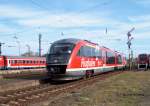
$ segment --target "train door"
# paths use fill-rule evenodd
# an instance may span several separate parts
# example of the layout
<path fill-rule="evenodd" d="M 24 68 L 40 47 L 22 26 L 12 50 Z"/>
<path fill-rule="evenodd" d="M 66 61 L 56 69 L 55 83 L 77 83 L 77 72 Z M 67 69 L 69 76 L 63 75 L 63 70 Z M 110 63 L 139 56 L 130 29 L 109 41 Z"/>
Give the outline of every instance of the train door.
<path fill-rule="evenodd" d="M 0 56 L 0 69 L 4 69 L 5 66 L 4 61 L 4 56 Z"/>
<path fill-rule="evenodd" d="M 7 59 L 5 55 L 3 59 L 4 59 L 4 69 L 7 69 Z"/>
<path fill-rule="evenodd" d="M 102 56 L 103 66 L 106 66 L 106 51 L 102 50 Z"/>

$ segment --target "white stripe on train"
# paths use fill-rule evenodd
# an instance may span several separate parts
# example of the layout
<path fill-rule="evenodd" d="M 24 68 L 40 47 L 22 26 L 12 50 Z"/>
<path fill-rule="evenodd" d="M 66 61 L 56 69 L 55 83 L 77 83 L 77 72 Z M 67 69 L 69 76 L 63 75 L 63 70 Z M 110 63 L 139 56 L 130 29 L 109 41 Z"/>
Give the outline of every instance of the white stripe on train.
<path fill-rule="evenodd" d="M 86 68 L 74 68 L 66 69 L 66 71 L 70 72 L 68 71 L 72 71 L 85 70 L 90 70 L 95 69 L 93 70 L 98 69 L 113 68 L 117 67 L 121 68 L 119 67 L 124 67 L 124 65 L 119 65 L 117 66 L 104 66 L 98 67 Z"/>

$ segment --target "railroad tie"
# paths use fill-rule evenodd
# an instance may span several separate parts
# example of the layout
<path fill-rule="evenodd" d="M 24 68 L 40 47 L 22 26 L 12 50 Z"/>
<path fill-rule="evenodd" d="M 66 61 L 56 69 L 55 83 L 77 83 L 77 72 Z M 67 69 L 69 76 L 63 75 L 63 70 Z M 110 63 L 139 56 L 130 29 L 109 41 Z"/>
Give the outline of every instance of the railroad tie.
<path fill-rule="evenodd" d="M 35 95 L 31 96 L 34 98 L 39 98 L 41 96 Z"/>
<path fill-rule="evenodd" d="M 11 105 L 5 104 L 0 104 L 2 106 L 9 106 Z"/>
<path fill-rule="evenodd" d="M 1 96 L 0 95 L 0 99 L 7 99 L 7 97 Z"/>
<path fill-rule="evenodd" d="M 7 97 L 9 97 L 13 98 L 15 96 L 13 95 L 7 95 Z"/>
<path fill-rule="evenodd" d="M 28 100 L 22 99 L 18 99 L 19 102 L 26 102 Z"/>
<path fill-rule="evenodd" d="M 33 100 L 32 99 L 31 97 L 25 97 L 25 99 L 29 100 Z"/>
<path fill-rule="evenodd" d="M 15 105 L 19 105 L 19 103 L 15 101 L 11 101 L 9 102 L 10 106 Z"/>

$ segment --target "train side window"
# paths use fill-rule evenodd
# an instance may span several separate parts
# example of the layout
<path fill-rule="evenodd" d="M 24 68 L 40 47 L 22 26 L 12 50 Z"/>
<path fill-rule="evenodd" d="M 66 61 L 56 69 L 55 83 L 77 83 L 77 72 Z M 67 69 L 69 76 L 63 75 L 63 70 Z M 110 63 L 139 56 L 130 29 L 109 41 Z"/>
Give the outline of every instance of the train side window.
<path fill-rule="evenodd" d="M 17 60 L 15 60 L 15 65 L 17 62 Z"/>
<path fill-rule="evenodd" d="M 106 60 L 106 64 L 115 64 L 115 55 L 114 54 L 110 52 L 106 52 L 106 57 L 107 55 Z"/>
<path fill-rule="evenodd" d="M 83 55 L 84 57 L 84 52 L 83 48 L 84 50 L 83 46 L 81 47 L 80 48 L 77 54 L 77 55 L 82 57 Z"/>
<path fill-rule="evenodd" d="M 85 56 L 88 57 L 94 57 L 94 48 L 92 48 L 87 46 L 86 45 L 85 49 L 84 53 L 85 51 Z"/>
<path fill-rule="evenodd" d="M 102 51 L 98 49 L 92 47 L 86 46 L 82 46 L 78 52 L 78 54 L 76 55 L 83 57 L 97 58 L 95 57 L 101 58 L 102 56 Z"/>
<path fill-rule="evenodd" d="M 102 58 L 102 51 L 98 49 L 94 49 L 96 50 L 96 54 L 95 52 L 97 58 Z"/>
<path fill-rule="evenodd" d="M 118 55 L 118 62 L 117 60 L 118 64 L 122 64 L 122 59 L 121 55 Z"/>

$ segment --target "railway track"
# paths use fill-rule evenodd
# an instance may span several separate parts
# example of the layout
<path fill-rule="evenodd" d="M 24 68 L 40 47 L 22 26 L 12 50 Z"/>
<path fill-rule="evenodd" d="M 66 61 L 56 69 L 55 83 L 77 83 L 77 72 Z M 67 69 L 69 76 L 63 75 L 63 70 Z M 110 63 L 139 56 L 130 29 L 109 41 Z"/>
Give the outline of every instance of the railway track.
<path fill-rule="evenodd" d="M 25 69 L 27 70 L 14 70 L 10 71 L 12 70 L 8 71 L 0 71 L 0 75 L 2 78 L 0 79 L 5 78 L 15 78 L 19 77 L 17 78 L 22 77 L 26 77 L 27 75 L 27 77 L 31 75 L 32 77 L 32 75 L 36 76 L 40 76 L 41 75 L 46 76 L 47 74 L 46 69 L 35 69 L 33 70 L 29 69 L 31 70 Z"/>
<path fill-rule="evenodd" d="M 48 84 L 36 86 L 26 88 L 17 90 L 15 91 L 10 91 L 2 93 L 0 93 L 0 106 L 26 106 L 30 104 L 31 103 L 42 101 L 47 99 L 51 96 L 56 95 L 60 93 L 66 92 L 70 92 L 76 89 L 92 84 L 100 80 L 104 80 L 104 79 L 109 77 L 113 75 L 119 74 L 126 71 L 118 71 L 114 72 L 110 72 L 101 74 L 90 78 L 81 80 L 75 81 L 68 83 L 61 84 L 55 85 L 50 85 Z"/>

